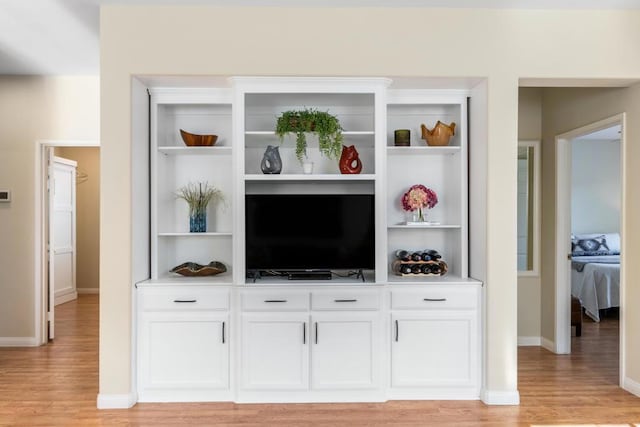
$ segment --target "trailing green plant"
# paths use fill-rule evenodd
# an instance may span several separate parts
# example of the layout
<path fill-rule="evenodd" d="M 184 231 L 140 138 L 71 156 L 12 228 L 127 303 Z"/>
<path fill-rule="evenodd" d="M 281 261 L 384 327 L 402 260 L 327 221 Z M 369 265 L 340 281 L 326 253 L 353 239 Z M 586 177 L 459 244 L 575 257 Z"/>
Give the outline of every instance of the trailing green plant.
<path fill-rule="evenodd" d="M 306 108 L 302 110 L 292 110 L 283 112 L 277 119 L 276 128 L 276 133 L 279 137 L 282 144 L 285 134 L 292 133 L 296 134 L 296 156 L 301 163 L 307 155 L 307 142 L 305 133 L 314 133 L 318 135 L 319 149 L 321 153 L 329 158 L 338 160 L 340 156 L 343 142 L 342 129 L 338 118 L 326 112 L 311 108 Z"/>
<path fill-rule="evenodd" d="M 225 197 L 221 190 L 208 184 L 208 182 L 199 182 L 197 183 L 190 183 L 178 189 L 176 193 L 176 197 L 184 200 L 188 203 L 190 216 L 205 211 L 210 202 L 214 204 L 220 202 L 225 202 Z"/>

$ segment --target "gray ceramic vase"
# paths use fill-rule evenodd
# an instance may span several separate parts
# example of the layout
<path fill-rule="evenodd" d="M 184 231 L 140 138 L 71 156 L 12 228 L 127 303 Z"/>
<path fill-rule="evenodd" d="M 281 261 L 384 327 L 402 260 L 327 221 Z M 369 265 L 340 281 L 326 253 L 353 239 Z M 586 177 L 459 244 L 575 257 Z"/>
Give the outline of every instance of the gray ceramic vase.
<path fill-rule="evenodd" d="M 261 169 L 264 174 L 280 174 L 282 170 L 282 161 L 279 152 L 279 147 L 269 145 L 266 150 L 263 157 L 261 164 Z"/>

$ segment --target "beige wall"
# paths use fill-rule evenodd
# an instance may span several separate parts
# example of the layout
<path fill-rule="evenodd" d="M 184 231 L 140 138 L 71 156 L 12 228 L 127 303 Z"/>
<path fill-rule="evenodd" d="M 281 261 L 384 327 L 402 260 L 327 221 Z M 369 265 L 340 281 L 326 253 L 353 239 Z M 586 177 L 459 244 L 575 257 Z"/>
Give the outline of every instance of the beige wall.
<path fill-rule="evenodd" d="M 554 321 L 555 292 L 554 285 L 555 266 L 554 262 L 555 227 L 555 171 L 553 167 L 555 160 L 555 136 L 571 130 L 626 111 L 626 143 L 623 167 L 623 233 L 622 248 L 624 267 L 622 279 L 624 284 L 623 309 L 621 313 L 625 321 L 626 361 L 626 375 L 638 383 L 640 376 L 640 324 L 640 311 L 624 309 L 624 307 L 633 307 L 634 301 L 640 300 L 640 265 L 632 261 L 640 258 L 640 248 L 632 243 L 640 236 L 640 224 L 635 220 L 640 214 L 640 196 L 636 183 L 640 182 L 640 146 L 636 143 L 640 138 L 640 85 L 629 88 L 572 89 L 543 89 L 543 167 L 545 171 L 543 175 L 542 248 L 542 335 L 551 341 L 555 340 Z"/>
<path fill-rule="evenodd" d="M 0 205 L 0 316 L 0 337 L 35 337 L 34 308 L 34 266 L 35 262 L 34 247 L 35 166 L 36 140 L 45 139 L 99 139 L 99 80 L 95 77 L 26 77 L 0 76 L 0 187 L 12 190 L 12 203 Z"/>
<path fill-rule="evenodd" d="M 60 147 L 55 150 L 57 156 L 77 161 L 77 170 L 88 175 L 87 180 L 77 185 L 76 194 L 76 230 L 77 234 L 76 241 L 77 264 L 76 273 L 76 287 L 80 289 L 99 289 L 99 240 L 100 220 L 99 216 L 100 196 L 100 147 Z"/>
<path fill-rule="evenodd" d="M 540 275 L 533 277 L 519 276 L 517 280 L 518 286 L 518 337 L 530 337 L 537 338 L 541 336 L 541 300 Z M 542 140 L 542 88 L 519 88 L 518 118 L 518 140 Z"/>
<path fill-rule="evenodd" d="M 518 84 L 520 78 L 640 78 L 640 57 L 637 53 L 640 36 L 640 13 L 636 11 L 581 11 L 428 9 L 410 8 L 242 8 L 106 5 L 101 12 L 101 44 L 102 184 L 101 225 L 100 393 L 119 394 L 131 392 L 131 226 L 131 75 L 139 74 L 423 76 L 467 76 L 488 78 L 488 88 L 487 261 L 485 328 L 485 388 L 499 396 L 517 389 L 516 154 L 518 110 Z M 389 30 L 394 22 L 403 22 L 402 32 Z M 640 348 L 630 347 L 636 354 L 627 360 L 640 360 Z M 626 207 L 640 213 L 638 204 Z"/>

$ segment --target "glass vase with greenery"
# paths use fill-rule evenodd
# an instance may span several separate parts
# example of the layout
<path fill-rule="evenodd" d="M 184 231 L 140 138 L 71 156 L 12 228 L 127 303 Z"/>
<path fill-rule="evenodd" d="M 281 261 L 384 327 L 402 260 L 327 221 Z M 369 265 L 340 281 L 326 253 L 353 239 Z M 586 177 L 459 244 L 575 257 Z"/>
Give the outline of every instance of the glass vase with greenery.
<path fill-rule="evenodd" d="M 178 189 L 176 193 L 177 198 L 185 200 L 189 206 L 190 232 L 207 232 L 207 208 L 210 202 L 213 204 L 224 201 L 224 196 L 221 190 L 208 184 L 208 182 L 199 182 L 195 183 L 190 183 Z"/>

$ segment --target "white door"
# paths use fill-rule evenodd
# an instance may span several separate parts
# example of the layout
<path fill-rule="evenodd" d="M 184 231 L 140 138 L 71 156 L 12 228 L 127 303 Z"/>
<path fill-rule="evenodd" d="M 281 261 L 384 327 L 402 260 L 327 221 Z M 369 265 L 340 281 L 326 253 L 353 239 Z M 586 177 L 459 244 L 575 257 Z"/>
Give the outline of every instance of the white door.
<path fill-rule="evenodd" d="M 392 317 L 392 368 L 391 377 L 392 387 L 447 386 L 474 386 L 477 373 L 477 335 L 476 312 L 445 312 L 433 313 L 397 314 Z"/>
<path fill-rule="evenodd" d="M 379 322 L 379 313 L 323 313 L 312 316 L 311 384 L 313 389 L 369 389 L 378 387 L 378 362 L 381 351 L 378 346 L 380 331 L 378 326 Z"/>
<path fill-rule="evenodd" d="M 141 400 L 145 399 L 146 393 L 184 389 L 202 390 L 229 389 L 229 326 L 227 314 L 213 313 L 174 313 L 152 312 L 140 314 L 140 323 L 139 386 Z"/>
<path fill-rule="evenodd" d="M 54 306 L 77 298 L 76 283 L 76 163 L 77 162 L 49 155 L 49 222 L 48 226 L 49 232 L 48 246 L 49 250 L 49 270 L 48 274 L 49 284 L 48 290 L 49 322 L 49 339 L 54 339 Z"/>
<path fill-rule="evenodd" d="M 307 313 L 294 313 L 282 314 L 263 313 L 259 314 L 242 314 L 242 364 L 241 368 L 242 388 L 248 390 L 307 390 L 309 383 L 309 342 L 308 317 Z"/>

